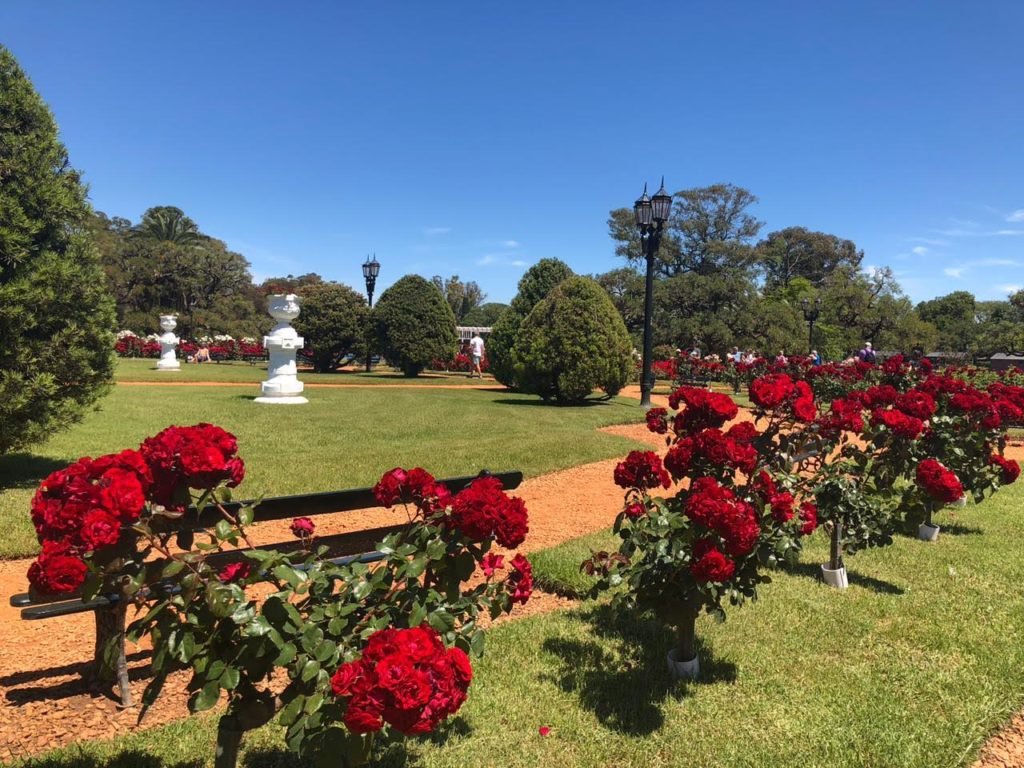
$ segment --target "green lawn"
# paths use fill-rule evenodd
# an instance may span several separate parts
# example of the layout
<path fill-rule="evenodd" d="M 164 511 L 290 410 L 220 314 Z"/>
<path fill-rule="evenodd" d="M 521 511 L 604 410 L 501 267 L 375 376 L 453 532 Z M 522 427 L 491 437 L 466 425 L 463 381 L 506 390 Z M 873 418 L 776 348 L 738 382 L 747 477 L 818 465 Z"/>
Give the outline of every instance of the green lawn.
<path fill-rule="evenodd" d="M 901 537 L 888 549 L 864 551 L 849 559 L 852 586 L 843 593 L 824 586 L 813 576 L 826 554 L 824 536 L 815 536 L 797 572 L 778 575 L 758 603 L 731 610 L 724 625 L 705 617 L 698 622 L 704 678 L 697 684 L 673 685 L 666 680 L 663 657 L 671 642 L 667 632 L 596 602 L 575 609 L 506 623 L 489 632 L 486 659 L 478 663 L 469 701 L 450 727 L 432 740 L 390 749 L 380 765 L 455 768 L 470 766 L 797 766 L 802 768 L 967 766 L 986 737 L 1024 704 L 1024 561 L 1021 557 L 1023 484 L 977 507 L 939 515 L 944 531 L 935 545 Z M 103 743 L 86 743 L 19 766 L 44 768 L 210 766 L 216 721 L 206 716 Z M 268 727 L 249 738 L 244 766 L 298 766 L 282 749 L 278 728 Z M 548 737 L 538 735 L 540 725 L 552 728 Z"/>
<path fill-rule="evenodd" d="M 37 483 L 50 472 L 84 455 L 97 455 L 139 445 L 142 439 L 170 425 L 211 421 L 235 433 L 248 469 L 242 495 L 278 495 L 356 487 L 374 483 L 383 472 L 395 466 L 422 466 L 439 476 L 463 474 L 486 468 L 495 470 L 520 469 L 531 476 L 587 462 L 623 455 L 636 444 L 626 439 L 594 431 L 600 426 L 641 420 L 643 415 L 633 400 L 619 400 L 578 407 L 545 406 L 537 398 L 500 391 L 386 388 L 321 389 L 309 391 L 310 404 L 299 406 L 270 406 L 251 403 L 255 393 L 228 387 L 117 387 L 84 421 L 29 452 L 0 458 L 0 559 L 32 555 L 37 547 L 27 508 Z"/>
<path fill-rule="evenodd" d="M 205 364 L 187 364 L 183 360 L 179 371 L 160 371 L 155 368 L 156 360 L 146 359 L 117 359 L 115 378 L 120 381 L 175 381 L 257 383 L 267 379 L 267 368 L 265 363 L 250 364 L 245 362 L 234 361 Z M 501 387 L 492 377 L 470 379 L 467 374 L 424 373 L 417 377 L 409 378 L 385 366 L 376 366 L 370 374 L 363 371 L 344 371 L 328 374 L 318 374 L 300 370 L 299 379 L 306 383 L 355 384 L 479 385 L 483 383 Z"/>

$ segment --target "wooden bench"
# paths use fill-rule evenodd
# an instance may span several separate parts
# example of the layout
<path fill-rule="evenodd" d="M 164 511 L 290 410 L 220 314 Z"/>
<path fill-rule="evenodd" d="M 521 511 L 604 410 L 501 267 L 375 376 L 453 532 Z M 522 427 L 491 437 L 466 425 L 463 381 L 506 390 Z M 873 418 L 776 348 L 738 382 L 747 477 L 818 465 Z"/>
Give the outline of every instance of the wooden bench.
<path fill-rule="evenodd" d="M 94 612 L 96 631 L 93 659 L 87 676 L 96 679 L 104 678 L 104 650 L 112 639 L 118 639 L 119 651 L 114 672 L 119 686 L 122 707 L 131 706 L 124 642 L 127 607 L 116 595 L 100 595 L 90 600 L 83 600 L 81 595 L 42 596 L 28 592 L 12 595 L 10 605 L 21 609 L 22 620 L 42 620 L 83 613 Z M 357 511 L 380 507 L 371 487 L 337 491 L 265 498 L 253 506 L 255 523 L 299 517 L 314 517 L 327 514 Z M 403 530 L 408 523 L 316 537 L 316 545 L 328 547 L 328 556 L 337 563 L 378 561 L 384 557 L 376 549 L 377 544 L 390 534 Z M 494 473 L 484 470 L 477 474 L 440 480 L 453 493 L 459 492 L 480 476 L 493 476 L 499 479 L 506 490 L 516 489 L 524 479 L 521 471 Z M 196 531 L 213 527 L 222 517 L 218 509 L 211 506 L 192 514 L 194 519 L 188 528 Z M 244 559 L 245 548 L 212 554 L 206 561 L 217 567 Z M 263 546 L 258 549 L 286 552 L 302 550 L 302 541 L 292 540 Z M 235 502 L 223 505 L 231 514 L 253 502 Z"/>

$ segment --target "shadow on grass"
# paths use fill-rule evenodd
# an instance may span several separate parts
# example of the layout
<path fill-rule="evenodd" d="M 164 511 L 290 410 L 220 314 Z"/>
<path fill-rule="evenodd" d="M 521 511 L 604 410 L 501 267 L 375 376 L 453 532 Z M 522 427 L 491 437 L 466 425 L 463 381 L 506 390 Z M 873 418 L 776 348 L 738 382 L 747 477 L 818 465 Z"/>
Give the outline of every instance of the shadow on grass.
<path fill-rule="evenodd" d="M 596 399 L 587 399 L 580 402 L 575 402 L 569 403 L 552 400 L 532 399 L 497 399 L 493 401 L 495 404 L 519 406 L 537 406 L 555 408 L 582 408 L 598 406 L 605 406 L 614 404 L 610 398 Z"/>
<path fill-rule="evenodd" d="M 169 763 L 159 757 L 151 755 L 141 750 L 131 749 L 119 753 L 110 757 L 102 757 L 90 755 L 56 756 L 27 761 L 26 768 L 202 768 L 204 761 L 199 759 Z"/>
<path fill-rule="evenodd" d="M 880 594 L 899 595 L 905 594 L 905 590 L 901 587 L 890 582 L 850 570 L 847 564 L 847 576 L 849 584 L 873 591 Z M 801 562 L 786 569 L 787 572 L 800 576 L 814 579 L 818 581 L 822 580 L 820 564 Z"/>
<path fill-rule="evenodd" d="M 670 678 L 666 664 L 666 654 L 673 644 L 673 632 L 656 622 L 639 620 L 634 613 L 608 604 L 573 611 L 570 615 L 586 623 L 601 640 L 583 641 L 561 638 L 548 638 L 543 645 L 543 649 L 560 657 L 563 666 L 550 678 L 566 691 L 576 693 L 584 707 L 594 712 L 601 724 L 611 730 L 633 736 L 649 735 L 665 723 L 661 703 L 668 698 L 683 698 L 697 685 L 734 681 L 737 673 L 734 663 L 714 657 L 713 651 L 698 638 L 698 652 L 701 662 L 701 679 L 695 682 L 677 681 Z"/>
<path fill-rule="evenodd" d="M 71 464 L 76 459 L 58 459 L 26 453 L 13 453 L 0 458 L 0 490 L 34 488 L 48 475 Z"/>
<path fill-rule="evenodd" d="M 262 748 L 247 751 L 240 761 L 241 768 L 305 768 L 312 764 L 301 758 L 286 748 Z"/>

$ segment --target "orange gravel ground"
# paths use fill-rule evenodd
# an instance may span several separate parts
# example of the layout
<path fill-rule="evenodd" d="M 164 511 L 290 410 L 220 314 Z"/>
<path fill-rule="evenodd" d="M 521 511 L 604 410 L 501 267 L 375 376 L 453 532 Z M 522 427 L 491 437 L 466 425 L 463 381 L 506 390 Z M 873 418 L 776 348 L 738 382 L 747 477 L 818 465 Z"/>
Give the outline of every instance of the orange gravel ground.
<path fill-rule="evenodd" d="M 135 729 L 136 710 L 120 711 L 106 691 L 90 690 L 79 675 L 90 657 L 93 633 L 92 616 L 76 615 L 57 620 L 26 622 L 8 603 L 8 596 L 24 590 L 29 560 L 0 561 L 0 723 L 0 757 L 2 761 L 34 754 L 76 741 L 112 738 Z M 608 459 L 526 480 L 515 493 L 523 498 L 530 512 L 530 535 L 522 549 L 528 553 L 607 527 L 621 505 L 621 492 L 612 481 L 612 471 L 618 459 Z M 1024 767 L 1024 713 L 987 744 L 974 768 Z M 401 522 L 405 513 L 399 510 L 374 510 L 317 517 L 318 533 L 325 535 Z M 148 728 L 186 716 L 184 688 L 188 678 L 185 672 L 172 676 L 144 725 Z M 129 648 L 129 665 L 135 699 L 139 699 L 147 678 L 148 654 L 143 648 Z M 256 545 L 289 539 L 287 520 L 254 525 L 250 531 Z M 569 607 L 573 601 L 536 592 L 529 604 L 515 613 L 519 616 Z M 607 432 L 663 447 L 663 438 L 650 434 L 642 424 L 605 428 Z M 1007 452 L 1014 458 L 1024 459 L 1024 450 L 1016 446 Z M 187 383 L 146 383 L 139 386 L 181 386 Z M 632 386 L 622 394 L 637 397 L 639 388 Z M 665 404 L 665 398 L 654 397 L 656 404 Z"/>

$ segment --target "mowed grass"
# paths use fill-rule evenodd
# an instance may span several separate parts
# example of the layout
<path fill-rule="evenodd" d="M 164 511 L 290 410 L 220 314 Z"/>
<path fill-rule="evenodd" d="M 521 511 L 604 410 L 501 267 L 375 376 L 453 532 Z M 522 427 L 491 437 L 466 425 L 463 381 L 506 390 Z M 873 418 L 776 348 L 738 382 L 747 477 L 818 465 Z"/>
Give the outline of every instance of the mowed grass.
<path fill-rule="evenodd" d="M 83 455 L 94 456 L 138 446 L 143 439 L 172 424 L 212 422 L 236 434 L 248 472 L 239 492 L 243 497 L 290 494 L 366 486 L 375 483 L 383 472 L 395 466 L 422 466 L 440 477 L 474 473 L 481 469 L 520 470 L 531 476 L 624 454 L 637 445 L 627 439 L 597 432 L 600 426 L 641 420 L 644 414 L 634 401 L 623 399 L 576 407 L 546 406 L 537 398 L 500 391 L 383 388 L 323 389 L 309 391 L 309 404 L 298 406 L 253 404 L 252 394 L 225 387 L 116 387 L 83 422 L 55 436 L 31 453 L 0 456 L 0 558 L 31 556 L 38 548 L 29 518 L 29 501 L 41 478 Z"/>
<path fill-rule="evenodd" d="M 162 371 L 156 369 L 156 359 L 117 359 L 114 378 L 119 381 L 168 382 L 209 382 L 250 383 L 256 385 L 267 378 L 267 366 L 265 362 L 253 364 L 237 361 L 203 364 L 189 364 L 182 360 L 180 371 Z M 399 372 L 384 366 L 374 366 L 373 372 L 367 373 L 363 370 L 349 370 L 323 374 L 300 370 L 298 376 L 301 381 L 312 384 L 324 384 L 341 385 L 347 384 L 454 385 L 472 385 L 489 384 L 500 387 L 492 377 L 470 379 L 466 373 L 426 372 L 416 377 L 405 377 Z M 253 390 L 258 392 L 258 386 Z"/>
<path fill-rule="evenodd" d="M 603 602 L 586 602 L 575 609 L 500 624 L 488 633 L 486 658 L 477 663 L 469 700 L 452 723 L 432 739 L 389 748 L 378 765 L 459 768 L 467 766 L 683 766 L 927 768 L 970 765 L 983 741 L 1024 703 L 1024 603 L 1021 599 L 1024 484 L 1008 489 L 981 505 L 938 515 L 944 531 L 934 545 L 899 536 L 891 548 L 864 551 L 848 559 L 852 585 L 843 593 L 823 585 L 815 576 L 827 550 L 824 536 L 816 534 L 804 554 L 804 565 L 764 586 L 759 602 L 731 610 L 724 625 L 702 616 L 699 623 L 703 677 L 699 683 L 673 684 L 666 679 L 664 656 L 671 644 L 670 634 L 652 623 L 616 612 Z M 97 766 L 211 766 L 216 719 L 203 716 L 112 742 L 81 744 L 17 766 L 37 768 L 83 768 Z M 302 766 L 283 749 L 279 727 L 267 727 L 248 737 L 243 765 L 264 768 Z M 581 546 L 576 541 L 548 553 L 574 560 Z M 552 729 L 547 738 L 538 734 L 541 725 Z"/>

